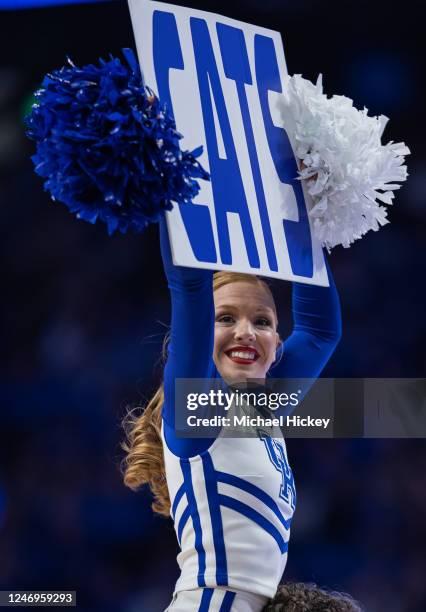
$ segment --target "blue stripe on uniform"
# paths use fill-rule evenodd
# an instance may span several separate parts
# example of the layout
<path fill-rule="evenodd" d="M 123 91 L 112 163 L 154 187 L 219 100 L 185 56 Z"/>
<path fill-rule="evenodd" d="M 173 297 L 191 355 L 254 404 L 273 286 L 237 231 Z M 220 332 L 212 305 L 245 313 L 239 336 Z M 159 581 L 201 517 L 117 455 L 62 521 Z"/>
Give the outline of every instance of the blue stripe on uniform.
<path fill-rule="evenodd" d="M 199 607 L 198 612 L 208 612 L 210 603 L 211 602 L 214 591 L 214 589 L 210 588 L 204 588 L 203 591 L 201 602 Z"/>
<path fill-rule="evenodd" d="M 285 542 L 278 530 L 270 521 L 266 519 L 260 514 L 247 505 L 235 499 L 225 495 L 219 495 L 219 501 L 221 505 L 228 507 L 236 511 L 250 519 L 270 534 L 276 541 L 282 554 L 286 553 L 288 549 L 288 542 Z"/>
<path fill-rule="evenodd" d="M 231 591 L 226 591 L 226 593 L 222 602 L 219 612 L 229 612 L 231 611 L 231 607 L 236 595 L 236 593 Z"/>
<path fill-rule="evenodd" d="M 205 580 L 206 558 L 205 552 L 202 541 L 202 530 L 192 482 L 191 469 L 189 461 L 184 459 L 180 459 L 180 463 L 184 479 L 186 493 L 195 534 L 195 548 L 198 554 L 198 586 L 202 587 L 206 586 Z"/>
<path fill-rule="evenodd" d="M 181 547 L 181 543 L 182 533 L 184 528 L 190 516 L 190 509 L 188 505 L 183 512 L 179 521 L 178 525 L 177 534 L 179 544 Z"/>
<path fill-rule="evenodd" d="M 277 504 L 272 497 L 269 496 L 265 491 L 253 484 L 243 479 L 225 472 L 216 471 L 217 481 L 232 485 L 249 493 L 261 501 L 272 510 L 284 527 L 288 530 L 290 529 L 291 519 L 285 519 L 280 510 Z"/>
<path fill-rule="evenodd" d="M 228 574 L 226 552 L 223 530 L 223 526 L 218 494 L 217 483 L 214 466 L 210 455 L 207 453 L 202 456 L 205 481 L 213 534 L 213 538 L 216 558 L 216 581 L 218 586 L 228 586 Z"/>
<path fill-rule="evenodd" d="M 171 511 L 172 517 L 174 520 L 177 508 L 177 507 L 185 491 L 185 487 L 183 482 L 182 484 L 179 488 L 175 496 L 172 507 L 172 513 Z"/>

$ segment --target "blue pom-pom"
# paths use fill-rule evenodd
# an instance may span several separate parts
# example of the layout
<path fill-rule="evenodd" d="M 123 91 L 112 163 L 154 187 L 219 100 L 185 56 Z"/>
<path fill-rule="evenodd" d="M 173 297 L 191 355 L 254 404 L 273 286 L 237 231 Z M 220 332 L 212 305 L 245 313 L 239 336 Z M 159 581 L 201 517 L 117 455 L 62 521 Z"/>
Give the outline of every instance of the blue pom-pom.
<path fill-rule="evenodd" d="M 165 107 L 144 84 L 135 56 L 131 50 L 123 50 L 127 65 L 116 58 L 79 68 L 68 59 L 68 65 L 46 76 L 36 96 L 36 102 L 26 120 L 28 136 L 36 142 L 36 153 L 32 158 L 37 173 L 46 179 L 44 186 L 55 200 L 61 201 L 79 218 L 94 223 L 99 219 L 107 223 L 109 235 L 117 229 L 123 233 L 130 229 L 139 233 L 150 223 L 157 221 L 164 210 L 170 210 L 174 203 L 190 203 L 200 190 L 197 178 L 209 179 L 209 175 L 196 159 L 202 152 L 202 146 L 191 152 L 181 150 L 179 144 L 182 135 L 177 132 L 174 120 Z"/>

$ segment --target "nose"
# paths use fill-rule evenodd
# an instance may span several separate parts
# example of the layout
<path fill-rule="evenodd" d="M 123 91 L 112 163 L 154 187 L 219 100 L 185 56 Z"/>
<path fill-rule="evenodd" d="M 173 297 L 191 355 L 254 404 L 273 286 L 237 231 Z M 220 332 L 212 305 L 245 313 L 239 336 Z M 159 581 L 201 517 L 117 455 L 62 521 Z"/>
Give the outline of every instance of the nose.
<path fill-rule="evenodd" d="M 251 342 L 255 340 L 255 331 L 251 321 L 246 319 L 242 319 L 238 321 L 238 322 L 235 328 L 234 335 L 236 341 L 245 342 Z"/>

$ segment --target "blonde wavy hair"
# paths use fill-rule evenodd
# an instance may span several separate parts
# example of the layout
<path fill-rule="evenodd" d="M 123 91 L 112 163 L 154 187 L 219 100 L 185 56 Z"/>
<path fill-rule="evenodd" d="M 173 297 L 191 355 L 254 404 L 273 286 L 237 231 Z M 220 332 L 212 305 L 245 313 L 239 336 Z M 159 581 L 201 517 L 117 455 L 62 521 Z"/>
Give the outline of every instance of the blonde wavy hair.
<path fill-rule="evenodd" d="M 164 401 L 164 388 L 162 383 L 144 409 L 138 408 L 129 411 L 123 419 L 123 426 L 126 437 L 122 447 L 126 454 L 122 462 L 122 468 L 124 484 L 134 491 L 139 490 L 143 485 L 148 484 L 154 499 L 152 506 L 154 512 L 165 517 L 170 516 L 170 498 L 166 478 L 163 448 L 161 435 L 162 417 L 162 409 Z M 226 285 L 237 282 L 247 282 L 262 287 L 270 297 L 276 316 L 275 302 L 268 284 L 257 276 L 233 272 L 222 271 L 213 274 L 213 292 Z M 167 351 L 167 337 L 163 346 L 163 360 L 166 361 Z"/>

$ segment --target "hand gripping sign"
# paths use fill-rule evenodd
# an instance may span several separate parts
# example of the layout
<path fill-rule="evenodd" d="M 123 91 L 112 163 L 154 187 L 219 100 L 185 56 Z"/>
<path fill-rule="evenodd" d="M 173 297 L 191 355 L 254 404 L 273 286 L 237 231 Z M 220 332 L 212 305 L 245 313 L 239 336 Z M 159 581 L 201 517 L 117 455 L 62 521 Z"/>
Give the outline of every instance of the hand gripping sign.
<path fill-rule="evenodd" d="M 146 82 L 173 113 L 179 131 L 184 134 L 183 148 L 191 150 L 203 143 L 204 152 L 200 161 L 211 173 L 211 183 L 202 180 L 200 193 L 193 203 L 176 206 L 167 216 L 173 258 L 175 265 L 244 272 L 326 286 L 328 281 L 321 248 L 311 231 L 302 182 L 297 179 L 298 168 L 291 145 L 291 136 L 284 128 L 278 105 L 288 75 L 280 33 L 207 12 L 146 0 L 129 0 L 129 4 L 140 63 Z"/>

